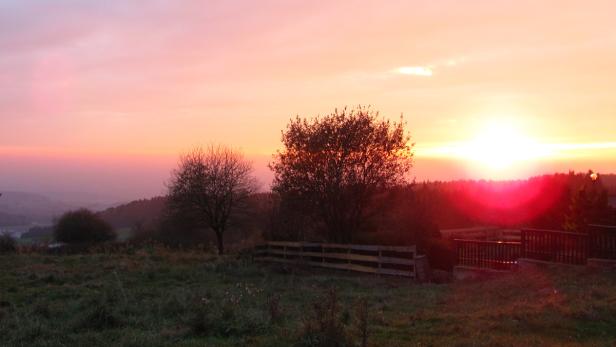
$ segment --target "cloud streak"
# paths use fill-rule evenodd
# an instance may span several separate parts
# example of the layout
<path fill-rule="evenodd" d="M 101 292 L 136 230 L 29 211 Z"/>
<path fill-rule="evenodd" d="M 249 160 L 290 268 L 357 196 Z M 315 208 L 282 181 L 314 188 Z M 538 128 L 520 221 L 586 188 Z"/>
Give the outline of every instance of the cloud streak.
<path fill-rule="evenodd" d="M 418 76 L 429 77 L 433 75 L 433 71 L 430 67 L 422 66 L 402 66 L 395 70 L 397 73 L 405 75 L 411 75 Z"/>

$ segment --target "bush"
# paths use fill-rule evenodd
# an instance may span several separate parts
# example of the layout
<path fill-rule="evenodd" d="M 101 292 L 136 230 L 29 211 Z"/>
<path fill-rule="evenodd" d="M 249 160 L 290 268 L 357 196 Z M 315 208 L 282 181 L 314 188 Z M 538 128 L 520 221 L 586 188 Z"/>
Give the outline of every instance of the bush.
<path fill-rule="evenodd" d="M 16 246 L 16 242 L 14 238 L 8 233 L 2 233 L 0 236 L 0 253 L 8 253 L 15 252 L 17 247 Z"/>
<path fill-rule="evenodd" d="M 65 213 L 58 221 L 54 227 L 54 239 L 59 242 L 70 243 L 94 243 L 114 240 L 116 235 L 111 226 L 97 215 L 86 209 L 78 210 Z"/>
<path fill-rule="evenodd" d="M 455 264 L 457 255 L 454 241 L 447 238 L 434 238 L 429 241 L 425 252 L 431 268 L 446 271 L 452 271 Z"/>
<path fill-rule="evenodd" d="M 341 311 L 337 293 L 335 289 L 331 289 L 328 293 L 327 297 L 321 298 L 313 304 L 312 311 L 304 321 L 299 333 L 296 347 L 349 347 L 354 345 L 350 328 L 347 324 L 345 316 Z"/>

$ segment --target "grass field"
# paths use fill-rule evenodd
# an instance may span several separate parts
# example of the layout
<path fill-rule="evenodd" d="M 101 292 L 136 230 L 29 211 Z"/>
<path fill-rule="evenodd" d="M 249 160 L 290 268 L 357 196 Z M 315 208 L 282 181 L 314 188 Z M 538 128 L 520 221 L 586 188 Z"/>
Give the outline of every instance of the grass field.
<path fill-rule="evenodd" d="M 442 284 L 415 284 L 403 279 L 351 275 L 344 273 L 282 268 L 252 264 L 249 257 L 216 257 L 208 254 L 171 252 L 155 248 L 147 248 L 128 254 L 96 254 L 61 256 L 28 254 L 0 256 L 0 345 L 7 346 L 284 346 L 325 346 L 326 338 L 361 345 L 363 332 L 367 332 L 369 346 L 616 346 L 616 273 L 588 273 L 583 269 L 565 270 L 547 269 L 509 275 L 488 280 Z"/>

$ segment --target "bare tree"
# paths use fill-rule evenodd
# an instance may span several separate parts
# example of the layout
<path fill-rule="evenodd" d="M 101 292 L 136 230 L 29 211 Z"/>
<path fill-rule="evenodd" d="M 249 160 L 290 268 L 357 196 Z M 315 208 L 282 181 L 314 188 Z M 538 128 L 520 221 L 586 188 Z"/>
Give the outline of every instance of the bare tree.
<path fill-rule="evenodd" d="M 303 211 L 310 214 L 325 227 L 324 231 L 328 239 L 335 242 L 350 242 L 358 230 L 365 226 L 368 206 L 375 195 L 384 192 L 390 187 L 406 183 L 406 176 L 412 165 L 412 144 L 402 122 L 394 123 L 379 117 L 378 113 L 366 107 L 359 107 L 355 109 L 342 109 L 324 117 L 318 117 L 311 120 L 297 118 L 292 120 L 282 135 L 284 149 L 276 154 L 270 166 L 274 173 L 273 191 L 281 195 L 281 199 L 291 199 L 304 206 Z"/>
<path fill-rule="evenodd" d="M 246 160 L 241 152 L 219 145 L 210 145 L 207 149 L 197 148 L 180 158 L 179 167 L 173 172 L 169 187 L 168 206 L 171 211 L 197 217 L 199 225 L 212 229 L 216 236 L 219 255 L 224 253 L 223 235 L 233 214 L 239 210 L 245 208 L 248 197 L 256 191 L 256 182 L 252 175 L 252 164 Z"/>

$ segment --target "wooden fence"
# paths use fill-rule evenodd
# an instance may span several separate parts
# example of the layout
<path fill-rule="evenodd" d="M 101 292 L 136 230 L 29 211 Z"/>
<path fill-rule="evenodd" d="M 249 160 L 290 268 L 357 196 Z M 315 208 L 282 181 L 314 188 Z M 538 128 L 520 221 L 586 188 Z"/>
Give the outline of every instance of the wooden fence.
<path fill-rule="evenodd" d="M 457 257 L 457 265 L 504 270 L 511 269 L 517 262 L 518 257 L 560 263 L 582 265 L 586 264 L 589 258 L 616 260 L 616 226 L 589 225 L 589 233 L 578 233 L 552 230 L 534 229 L 522 229 L 520 242 L 509 242 L 478 240 L 456 239 Z"/>
<path fill-rule="evenodd" d="M 537 229 L 523 229 L 521 235 L 522 252 L 521 257 L 526 258 L 568 264 L 585 264 L 589 254 L 589 249 L 588 234 L 560 231 Z"/>
<path fill-rule="evenodd" d="M 514 242 L 520 242 L 520 229 L 505 229 L 498 227 L 472 227 L 470 228 L 448 229 L 442 229 L 440 232 L 443 237 L 455 240 L 455 239 L 472 240 L 501 241 Z"/>
<path fill-rule="evenodd" d="M 589 250 L 591 258 L 607 259 L 616 260 L 616 226 L 594 225 L 589 225 Z"/>
<path fill-rule="evenodd" d="M 472 240 L 456 239 L 457 260 L 458 265 L 485 268 L 500 270 L 510 270 L 517 262 L 520 257 L 521 246 L 519 242 L 488 241 L 482 240 Z"/>
<path fill-rule="evenodd" d="M 299 242 L 275 242 L 271 241 L 257 247 L 255 251 L 255 260 L 260 261 L 295 264 L 368 273 L 416 278 L 416 246 L 407 247 L 393 246 L 365 245 L 333 244 Z"/>

